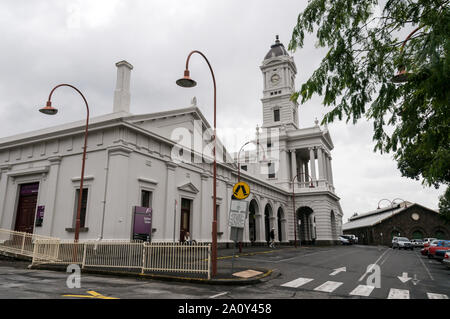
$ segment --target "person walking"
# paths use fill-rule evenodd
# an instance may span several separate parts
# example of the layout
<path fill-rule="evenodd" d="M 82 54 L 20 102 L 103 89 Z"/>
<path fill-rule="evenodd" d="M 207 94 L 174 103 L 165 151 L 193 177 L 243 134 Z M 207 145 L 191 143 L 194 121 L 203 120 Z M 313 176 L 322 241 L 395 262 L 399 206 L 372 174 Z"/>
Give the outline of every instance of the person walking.
<path fill-rule="evenodd" d="M 273 227 L 270 232 L 270 243 L 269 247 L 271 248 L 275 248 L 275 232 Z"/>

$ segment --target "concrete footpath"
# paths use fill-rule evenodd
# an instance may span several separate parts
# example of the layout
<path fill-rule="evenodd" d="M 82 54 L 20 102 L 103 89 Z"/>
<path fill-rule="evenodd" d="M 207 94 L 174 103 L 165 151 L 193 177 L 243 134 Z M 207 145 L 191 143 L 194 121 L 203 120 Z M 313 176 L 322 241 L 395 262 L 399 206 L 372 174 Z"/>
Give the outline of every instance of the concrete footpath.
<path fill-rule="evenodd" d="M 199 276 L 187 273 L 163 273 L 155 272 L 142 274 L 136 271 L 131 270 L 127 271 L 120 270 L 94 269 L 83 269 L 82 272 L 86 273 L 126 277 L 134 277 L 161 280 L 220 285 L 246 285 L 253 284 L 265 281 L 278 275 L 276 270 L 268 268 L 263 268 L 257 265 L 257 262 L 253 263 L 245 262 L 240 258 L 258 255 L 276 254 L 277 251 L 295 249 L 293 246 L 283 246 L 273 249 L 266 246 L 259 246 L 257 247 L 243 247 L 241 254 L 238 248 L 226 248 L 218 249 L 217 266 L 217 274 L 212 278 L 208 279 L 203 275 Z M 37 266 L 33 266 L 33 269 L 42 269 L 60 271 L 66 271 L 67 266 L 63 265 L 41 265 Z M 15 267 L 22 268 L 30 268 L 32 262 L 20 261 L 14 261 Z M 0 255 L 0 263 L 8 261 L 9 265 L 14 260 Z"/>

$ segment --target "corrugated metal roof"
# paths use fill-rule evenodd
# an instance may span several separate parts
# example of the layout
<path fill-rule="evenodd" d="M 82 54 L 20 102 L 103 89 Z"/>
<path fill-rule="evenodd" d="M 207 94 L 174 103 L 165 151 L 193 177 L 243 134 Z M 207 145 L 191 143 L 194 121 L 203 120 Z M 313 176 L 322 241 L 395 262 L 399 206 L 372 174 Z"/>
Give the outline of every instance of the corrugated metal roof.
<path fill-rule="evenodd" d="M 411 206 L 405 206 L 397 205 L 396 208 L 385 208 L 374 211 L 369 212 L 365 214 L 356 216 L 350 219 L 348 223 L 347 223 L 342 226 L 342 230 L 346 230 L 372 226 L 405 210 Z"/>

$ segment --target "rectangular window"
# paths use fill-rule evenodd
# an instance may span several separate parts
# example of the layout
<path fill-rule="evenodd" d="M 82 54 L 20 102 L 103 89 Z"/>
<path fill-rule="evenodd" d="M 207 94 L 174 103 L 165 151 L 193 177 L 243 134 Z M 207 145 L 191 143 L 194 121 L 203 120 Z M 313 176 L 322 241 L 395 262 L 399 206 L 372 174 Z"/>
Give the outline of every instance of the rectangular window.
<path fill-rule="evenodd" d="M 145 190 L 141 190 L 141 207 L 145 207 L 150 208 L 152 203 L 152 192 Z"/>
<path fill-rule="evenodd" d="M 274 121 L 276 122 L 280 121 L 280 110 L 278 109 L 274 109 Z"/>
<path fill-rule="evenodd" d="M 87 208 L 88 190 L 87 188 L 83 188 L 82 195 L 81 205 L 80 216 L 80 228 L 81 228 L 85 227 L 86 213 Z M 78 208 L 78 204 L 80 192 L 80 188 L 76 190 L 75 202 L 74 223 L 74 228 L 76 227 L 76 223 Z"/>
<path fill-rule="evenodd" d="M 216 221 L 217 223 L 216 222 L 217 226 L 217 232 L 220 233 L 220 205 L 216 205 L 216 216 L 217 216 Z"/>
<path fill-rule="evenodd" d="M 268 178 L 275 178 L 275 167 L 274 163 L 270 163 L 272 162 L 268 163 Z"/>

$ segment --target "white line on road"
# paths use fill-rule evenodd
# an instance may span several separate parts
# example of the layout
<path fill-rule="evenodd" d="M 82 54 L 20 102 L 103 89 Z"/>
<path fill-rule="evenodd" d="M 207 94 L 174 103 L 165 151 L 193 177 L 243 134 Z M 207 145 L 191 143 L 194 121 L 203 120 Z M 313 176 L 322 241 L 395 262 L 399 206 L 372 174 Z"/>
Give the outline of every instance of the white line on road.
<path fill-rule="evenodd" d="M 328 292 L 332 292 L 344 283 L 340 282 L 328 281 L 326 282 L 318 287 L 317 287 L 313 290 L 317 291 Z"/>
<path fill-rule="evenodd" d="M 313 280 L 314 279 L 306 278 L 298 278 L 294 280 L 286 283 L 280 286 L 286 287 L 297 288 Z"/>
<path fill-rule="evenodd" d="M 443 294 L 427 293 L 428 299 L 449 299 L 447 295 Z"/>
<path fill-rule="evenodd" d="M 362 285 L 358 285 L 351 293 L 350 291 L 350 295 L 363 296 L 367 297 L 368 296 L 369 296 L 375 287 L 374 286 Z"/>
<path fill-rule="evenodd" d="M 431 274 L 429 270 L 426 266 L 425 264 L 418 254 L 416 252 L 416 255 L 420 261 L 427 272 L 430 278 L 434 281 L 434 279 Z"/>
<path fill-rule="evenodd" d="M 224 295 L 228 294 L 228 292 L 222 292 L 224 293 L 220 293 L 209 297 L 209 299 L 213 299 Z"/>
<path fill-rule="evenodd" d="M 388 297 L 388 299 L 410 299 L 409 290 L 397 289 L 391 288 Z"/>
<path fill-rule="evenodd" d="M 371 272 L 373 268 L 374 267 L 369 267 L 365 273 L 360 277 L 359 281 L 362 281 L 366 275 L 367 274 Z M 391 248 L 387 249 L 372 265 L 376 265 L 386 253 L 390 251 Z"/>

